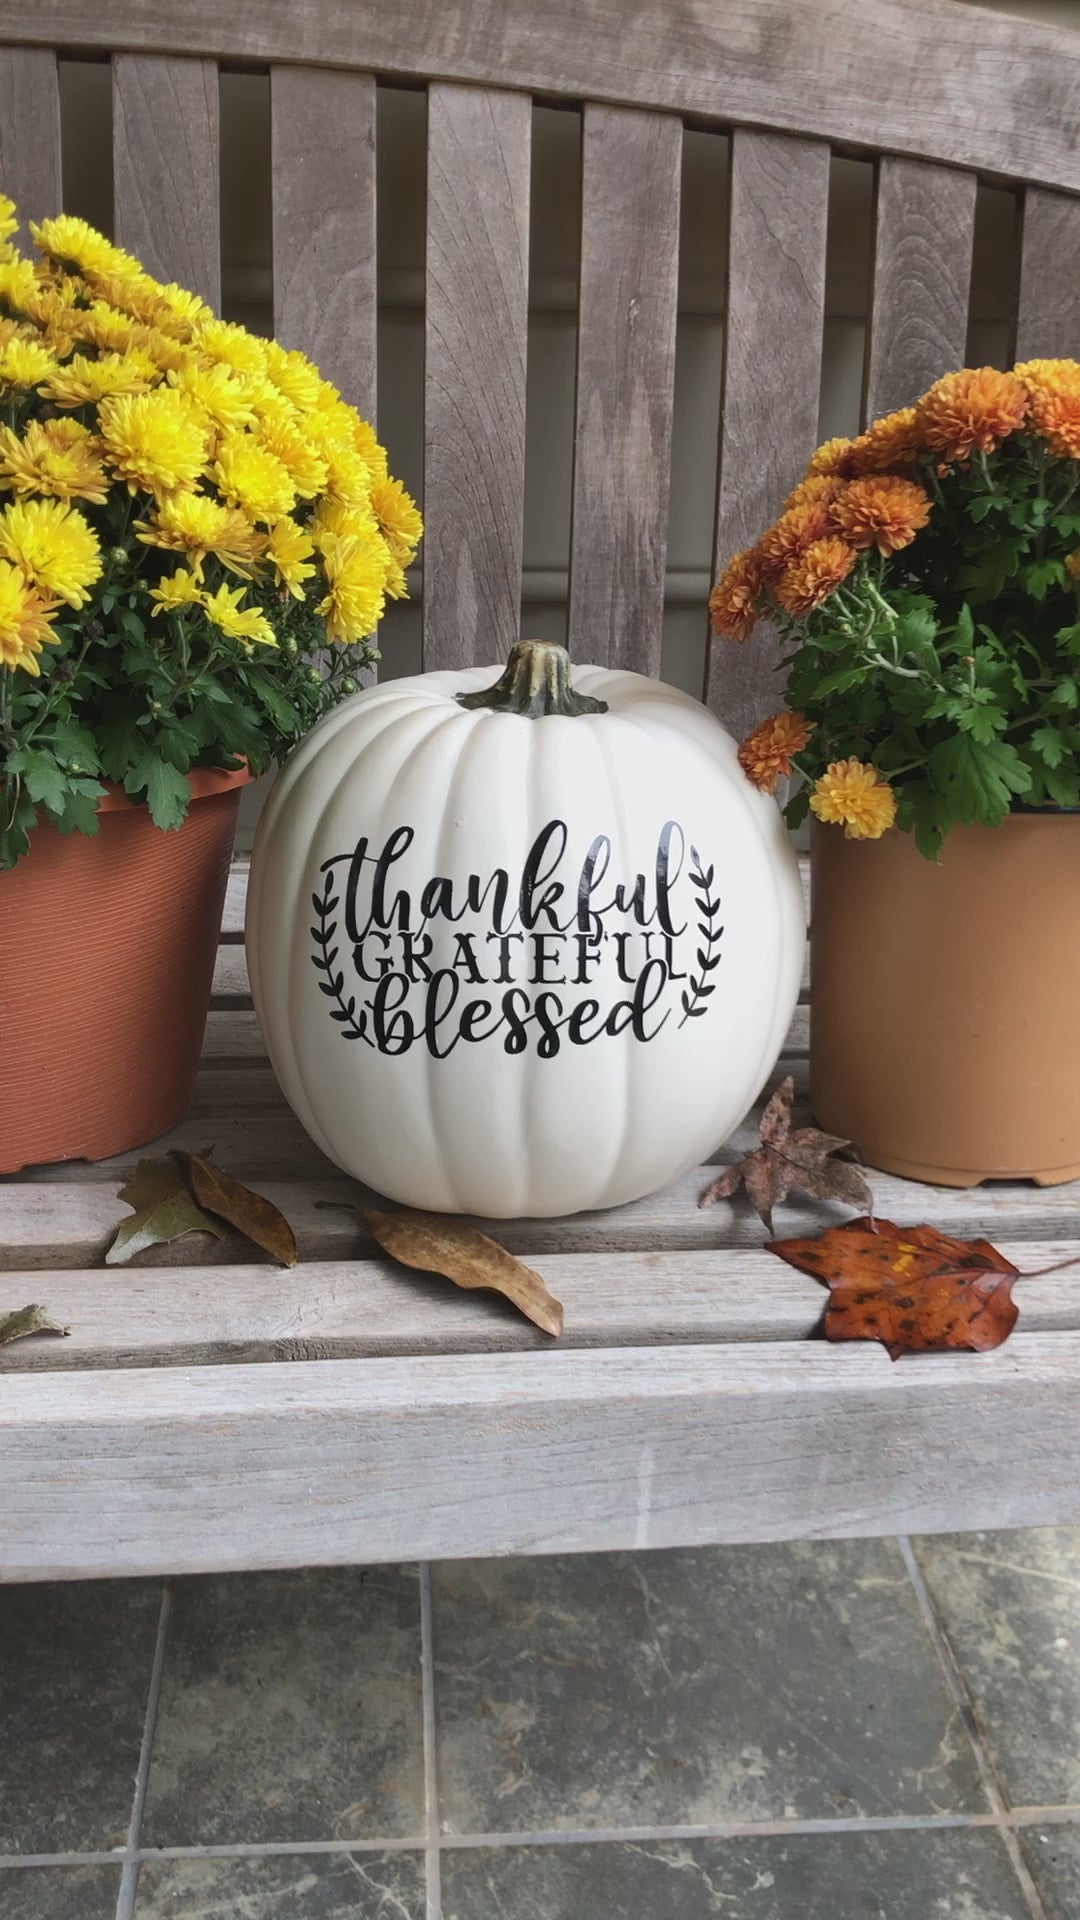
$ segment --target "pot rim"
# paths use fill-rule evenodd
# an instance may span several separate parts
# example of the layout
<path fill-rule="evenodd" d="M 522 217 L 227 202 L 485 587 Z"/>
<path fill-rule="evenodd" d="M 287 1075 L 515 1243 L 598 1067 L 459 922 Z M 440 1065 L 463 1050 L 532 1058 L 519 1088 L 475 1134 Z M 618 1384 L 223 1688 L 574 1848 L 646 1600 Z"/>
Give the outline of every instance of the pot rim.
<path fill-rule="evenodd" d="M 209 767 L 193 768 L 185 775 L 190 787 L 192 802 L 224 793 L 251 782 L 254 777 L 246 760 L 241 767 L 232 770 Z M 114 782 L 105 782 L 106 791 L 98 803 L 98 812 L 133 811 L 146 808 L 145 800 L 135 800 Z"/>

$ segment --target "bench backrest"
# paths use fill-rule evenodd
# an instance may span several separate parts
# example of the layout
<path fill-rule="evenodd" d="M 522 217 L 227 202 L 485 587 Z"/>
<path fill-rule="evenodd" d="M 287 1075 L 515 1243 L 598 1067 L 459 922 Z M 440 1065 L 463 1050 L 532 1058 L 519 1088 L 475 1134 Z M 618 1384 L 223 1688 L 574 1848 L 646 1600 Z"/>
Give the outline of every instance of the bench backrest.
<path fill-rule="evenodd" d="M 868 417 L 906 403 L 944 370 L 964 360 L 977 179 L 1023 188 L 1021 268 L 1016 333 L 1018 357 L 1080 352 L 1080 35 L 940 0 L 521 0 L 34 0 L 0 0 L 0 183 L 33 218 L 62 204 L 58 52 L 112 56 L 114 234 L 155 272 L 220 301 L 218 66 L 270 71 L 275 332 L 306 351 L 355 404 L 374 412 L 376 320 L 375 115 L 377 77 L 428 85 L 423 646 L 429 668 L 499 655 L 520 631 L 524 486 L 531 108 L 533 99 L 583 104 L 582 227 L 568 632 L 573 654 L 656 674 L 660 667 L 674 377 L 681 154 L 684 124 L 731 130 L 730 229 L 715 549 L 719 561 L 754 537 L 797 479 L 817 438 L 829 169 L 833 150 L 876 159 L 877 191 L 865 404 Z M 776 702 L 769 647 L 723 645 L 709 653 L 705 697 L 736 731 Z"/>

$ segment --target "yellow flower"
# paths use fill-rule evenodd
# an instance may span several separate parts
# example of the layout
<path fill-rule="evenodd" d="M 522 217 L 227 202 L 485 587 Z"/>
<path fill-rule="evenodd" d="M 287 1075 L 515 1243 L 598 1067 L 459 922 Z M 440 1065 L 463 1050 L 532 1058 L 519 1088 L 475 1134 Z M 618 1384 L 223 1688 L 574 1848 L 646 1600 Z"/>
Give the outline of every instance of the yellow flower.
<path fill-rule="evenodd" d="M 155 392 L 110 398 L 100 403 L 99 422 L 110 464 L 133 493 L 138 488 L 157 493 L 165 493 L 190 485 L 201 475 L 208 450 L 206 434 L 186 399 L 169 388 L 159 388 Z"/>
<path fill-rule="evenodd" d="M 197 578 L 202 579 L 203 560 L 212 553 L 225 567 L 247 578 L 267 545 L 265 536 L 258 532 L 243 513 L 203 494 L 179 491 L 161 498 L 153 518 L 135 521 L 137 538 L 144 544 L 185 554 Z"/>
<path fill-rule="evenodd" d="M 851 758 L 831 763 L 815 783 L 809 803 L 814 814 L 821 822 L 844 825 L 846 838 L 876 840 L 895 823 L 896 801 L 892 788 L 884 781 L 874 766 Z"/>
<path fill-rule="evenodd" d="M 322 539 L 321 548 L 329 591 L 317 608 L 326 621 L 327 636 L 331 641 L 347 644 L 360 640 L 373 632 L 382 616 L 386 581 L 386 549 L 379 535 L 347 536 L 328 534 Z"/>
<path fill-rule="evenodd" d="M 173 612 L 192 605 L 205 606 L 205 598 L 198 581 L 191 571 L 179 567 L 172 575 L 162 577 L 157 586 L 151 589 L 150 596 L 155 612 L 161 614 Z"/>
<path fill-rule="evenodd" d="M 78 311 L 79 336 L 82 341 L 104 352 L 109 351 L 123 353 L 133 346 L 142 344 L 142 337 L 146 331 L 135 319 L 103 300 L 94 300 L 89 308 Z"/>
<path fill-rule="evenodd" d="M 48 348 L 39 342 L 18 338 L 10 341 L 0 352 L 0 389 L 29 389 L 36 386 L 58 370 L 58 362 Z"/>
<path fill-rule="evenodd" d="M 214 593 L 203 596 L 202 604 L 208 616 L 225 636 L 247 644 L 260 643 L 272 646 L 277 644 L 276 636 L 267 618 L 256 608 L 241 609 L 239 604 L 244 588 L 230 589 L 223 585 Z"/>
<path fill-rule="evenodd" d="M 145 354 L 135 349 L 125 353 L 108 352 L 96 360 L 79 354 L 59 368 L 42 387 L 43 397 L 60 407 L 77 407 L 110 399 L 118 395 L 133 395 L 145 393 L 159 377 L 157 369 Z"/>
<path fill-rule="evenodd" d="M 103 444 L 85 427 L 69 417 L 43 421 L 29 420 L 22 436 L 6 426 L 0 430 L 0 488 L 21 494 L 41 494 L 62 499 L 81 498 L 101 505 L 106 501 L 109 483 L 102 462 Z"/>
<path fill-rule="evenodd" d="M 6 244 L 18 227 L 18 218 L 14 201 L 4 194 L 0 194 L 0 244 Z"/>
<path fill-rule="evenodd" d="M 255 375 L 266 373 L 265 345 L 239 325 L 213 318 L 197 325 L 193 335 L 193 344 L 212 361 L 219 361 L 238 373 Z"/>
<path fill-rule="evenodd" d="M 399 481 L 387 478 L 374 481 L 371 493 L 371 505 L 392 555 L 399 563 L 407 565 L 412 559 L 423 530 L 421 517 L 414 502 Z"/>
<path fill-rule="evenodd" d="M 311 499 L 326 488 L 328 477 L 327 464 L 305 434 L 286 418 L 270 415 L 263 418 L 257 430 L 256 437 L 260 445 L 275 456 L 286 470 L 300 499 Z"/>
<path fill-rule="evenodd" d="M 168 383 L 188 398 L 213 426 L 221 430 L 242 428 L 252 424 L 256 417 L 243 385 L 224 364 L 216 363 L 209 367 L 201 367 L 184 352 L 180 364 L 167 374 Z"/>
<path fill-rule="evenodd" d="M 367 461 L 354 445 L 348 424 L 334 414 L 316 411 L 306 417 L 305 430 L 325 462 L 327 469 L 327 488 L 331 497 L 345 505 L 358 507 L 367 506 L 370 501 L 372 474 Z"/>
<path fill-rule="evenodd" d="M 39 248 L 52 259 L 75 268 L 81 274 L 106 275 L 123 279 L 136 278 L 142 270 L 138 261 L 108 240 L 85 221 L 73 215 L 61 215 L 55 218 L 30 223 L 30 231 Z"/>
<path fill-rule="evenodd" d="M 0 515 L 0 556 L 21 568 L 33 587 L 78 609 L 90 599 L 89 589 L 103 572 L 98 536 L 80 512 L 61 500 L 29 500 L 10 503 Z"/>
<path fill-rule="evenodd" d="M 175 283 L 155 283 L 156 294 L 162 311 L 161 320 L 185 339 L 189 340 L 198 322 L 215 319 L 212 307 L 196 293 Z"/>
<path fill-rule="evenodd" d="M 308 529 L 317 548 L 321 549 L 328 536 L 368 538 L 378 533 L 378 523 L 368 503 L 358 506 L 351 506 L 332 496 L 324 496 L 318 503 L 311 518 Z"/>
<path fill-rule="evenodd" d="M 315 549 L 311 539 L 291 518 L 286 517 L 275 524 L 271 530 L 266 547 L 266 558 L 273 567 L 279 584 L 298 600 L 304 597 L 304 581 L 313 576 L 317 569 L 312 563 Z"/>
<path fill-rule="evenodd" d="M 352 423 L 352 436 L 355 449 L 361 456 L 375 480 L 386 479 L 388 470 L 386 449 L 379 443 L 374 427 L 360 416 L 356 416 Z"/>
<path fill-rule="evenodd" d="M 0 302 L 22 313 L 32 311 L 40 297 L 41 285 L 33 262 L 22 258 L 0 262 Z"/>
<path fill-rule="evenodd" d="M 41 595 L 28 581 L 20 568 L 0 559 L 0 665 L 12 669 L 20 668 L 35 676 L 41 673 L 36 657 L 43 644 L 56 641 L 58 637 L 48 616 L 57 604 L 55 600 Z"/>
<path fill-rule="evenodd" d="M 788 710 L 783 710 L 759 724 L 739 747 L 738 760 L 751 783 L 765 793 L 775 793 L 780 778 L 791 774 L 793 756 L 807 745 L 814 731 L 813 726 L 801 715 Z"/>
<path fill-rule="evenodd" d="M 258 442 L 252 434 L 237 433 L 225 435 L 220 444 L 210 474 L 226 500 L 240 507 L 256 522 L 272 522 L 289 513 L 295 504 L 296 492 L 292 479 L 281 461 Z"/>
<path fill-rule="evenodd" d="M 385 584 L 385 590 L 388 598 L 396 600 L 409 599 L 409 593 L 405 571 L 400 562 L 387 549 L 387 566 Z"/>
<path fill-rule="evenodd" d="M 265 344 L 265 370 L 269 378 L 290 401 L 305 413 L 316 407 L 322 382 L 320 374 L 304 354 L 296 350 L 288 350 L 272 339 Z"/>

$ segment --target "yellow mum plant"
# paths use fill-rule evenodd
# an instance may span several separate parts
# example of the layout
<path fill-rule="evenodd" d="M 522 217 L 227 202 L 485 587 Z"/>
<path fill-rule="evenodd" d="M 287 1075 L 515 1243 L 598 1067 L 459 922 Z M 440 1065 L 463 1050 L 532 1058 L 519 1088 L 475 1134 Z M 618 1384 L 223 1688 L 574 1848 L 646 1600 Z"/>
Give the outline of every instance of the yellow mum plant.
<path fill-rule="evenodd" d="M 1014 807 L 1072 808 L 1080 798 L 1080 363 L 1037 359 L 1008 370 L 962 369 L 938 380 L 916 404 L 877 421 L 856 439 L 833 439 L 818 449 L 779 517 L 753 547 L 731 558 L 709 599 L 715 632 L 736 643 L 746 642 L 763 616 L 777 626 L 786 645 L 787 707 L 756 727 L 738 753 L 748 779 L 770 793 L 792 771 L 804 777 L 785 810 L 793 824 L 808 810 L 856 839 L 875 839 L 896 824 L 933 858 L 954 823 L 999 824 Z"/>
<path fill-rule="evenodd" d="M 17 224 L 13 203 L 0 198 L 0 868 L 15 865 L 43 817 L 64 831 L 94 832 L 105 780 L 117 783 L 167 829 L 184 820 L 193 767 L 265 769 L 327 709 L 356 688 L 358 670 L 378 657 L 371 640 L 389 598 L 399 598 L 423 528 L 415 504 L 389 471 L 376 434 L 305 356 L 220 319 L 196 294 L 153 280 L 140 263 L 77 217 L 61 216 L 30 227 L 41 258 L 22 258 L 10 240 Z"/>

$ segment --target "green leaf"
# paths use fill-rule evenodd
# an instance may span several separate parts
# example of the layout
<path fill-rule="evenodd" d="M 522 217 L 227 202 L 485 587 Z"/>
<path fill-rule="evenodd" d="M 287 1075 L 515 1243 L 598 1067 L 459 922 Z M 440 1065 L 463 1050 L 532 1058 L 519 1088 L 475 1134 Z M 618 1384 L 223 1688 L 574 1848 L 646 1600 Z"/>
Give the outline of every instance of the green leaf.
<path fill-rule="evenodd" d="M 145 1158 L 139 1161 L 134 1172 L 120 1190 L 119 1197 L 134 1209 L 132 1217 L 122 1222 L 105 1256 L 106 1265 L 124 1264 L 151 1247 L 169 1243 L 189 1233 L 208 1233 L 224 1239 L 226 1229 L 197 1206 L 188 1189 L 181 1170 L 173 1160 Z"/>
<path fill-rule="evenodd" d="M 1068 749 L 1067 739 L 1059 728 L 1047 724 L 1036 729 L 1031 736 L 1031 747 L 1051 770 L 1059 767 Z"/>
<path fill-rule="evenodd" d="M 147 804 L 155 825 L 164 830 L 179 828 L 185 818 L 190 798 L 190 789 L 184 774 L 151 751 L 144 751 L 141 758 L 126 777 L 124 783 L 127 793 L 137 797 L 145 789 Z"/>
<path fill-rule="evenodd" d="M 866 679 L 867 669 L 861 666 L 837 669 L 825 675 L 814 687 L 810 699 L 823 699 L 832 693 L 846 691 Z"/>
<path fill-rule="evenodd" d="M 1047 768 L 1044 773 L 1044 785 L 1049 796 L 1057 806 L 1073 806 L 1080 803 L 1080 775 L 1075 768 L 1063 767 L 1056 769 Z"/>
<path fill-rule="evenodd" d="M 268 715 L 280 730 L 290 736 L 297 732 L 299 727 L 299 717 L 295 708 L 277 685 L 272 674 L 261 668 L 250 667 L 246 676 L 249 684 L 257 693 Z M 855 684 L 852 680 L 845 684 Z"/>
<path fill-rule="evenodd" d="M 1043 601 L 1050 587 L 1063 585 L 1066 577 L 1063 561 L 1053 558 L 1048 558 L 1031 564 L 1023 569 L 1021 575 L 1021 584 L 1039 602 Z"/>
<path fill-rule="evenodd" d="M 90 774 L 100 771 L 101 763 L 94 736 L 72 719 L 59 721 L 53 730 L 51 744 L 57 759 L 64 763 L 69 771 Z"/>
<path fill-rule="evenodd" d="M 937 624 L 931 611 L 923 606 L 915 606 L 902 613 L 897 623 L 896 634 L 900 646 L 905 650 L 918 652 L 934 645 L 937 635 Z"/>
<path fill-rule="evenodd" d="M 54 1320 L 46 1307 L 39 1304 L 30 1304 L 22 1308 L 0 1315 L 0 1347 L 16 1340 L 42 1333 L 64 1336 L 68 1334 L 70 1329 Z"/>
<path fill-rule="evenodd" d="M 970 607 L 966 601 L 962 605 L 956 620 L 953 637 L 958 647 L 965 653 L 971 653 L 974 642 L 975 627 L 974 618 Z"/>
<path fill-rule="evenodd" d="M 968 501 L 966 510 L 969 518 L 974 522 L 979 523 L 986 518 L 990 511 L 1001 504 L 997 496 L 991 494 L 975 495 Z"/>
<path fill-rule="evenodd" d="M 1080 688 L 1074 678 L 1066 677 L 1061 680 L 1051 694 L 1051 704 L 1057 706 L 1068 709 L 1075 709 L 1080 701 Z"/>
<path fill-rule="evenodd" d="M 962 732 L 969 733 L 977 742 L 984 744 L 993 741 L 1007 726 L 1007 716 L 1000 708 L 986 704 L 976 703 L 959 715 L 957 723 Z"/>
<path fill-rule="evenodd" d="M 22 753 L 22 770 L 25 787 L 31 800 L 53 812 L 62 810 L 66 788 L 65 774 L 51 753 L 28 746 Z"/>
<path fill-rule="evenodd" d="M 77 831 L 90 837 L 96 836 L 100 828 L 98 802 L 106 790 L 99 782 L 80 779 L 72 782 L 66 794 L 62 811 L 54 817 L 54 823 L 62 834 L 70 834 Z"/>
<path fill-rule="evenodd" d="M 937 746 L 931 754 L 929 771 L 934 785 L 945 800 L 950 813 L 959 822 L 998 826 L 1008 813 L 1013 795 L 1028 792 L 1032 776 L 1014 747 L 1000 740 L 985 744 L 975 740 L 970 733 L 962 732 Z"/>

